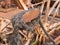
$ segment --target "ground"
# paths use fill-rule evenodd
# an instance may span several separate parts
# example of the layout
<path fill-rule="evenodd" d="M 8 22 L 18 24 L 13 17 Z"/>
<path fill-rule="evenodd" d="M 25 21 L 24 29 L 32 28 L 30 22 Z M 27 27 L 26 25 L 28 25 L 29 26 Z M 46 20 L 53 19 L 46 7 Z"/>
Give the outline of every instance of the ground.
<path fill-rule="evenodd" d="M 6 13 L 0 12 L 0 16 L 3 17 L 10 19 L 11 19 L 11 17 L 18 13 L 22 11 L 22 9 L 17 9 L 10 11 Z"/>

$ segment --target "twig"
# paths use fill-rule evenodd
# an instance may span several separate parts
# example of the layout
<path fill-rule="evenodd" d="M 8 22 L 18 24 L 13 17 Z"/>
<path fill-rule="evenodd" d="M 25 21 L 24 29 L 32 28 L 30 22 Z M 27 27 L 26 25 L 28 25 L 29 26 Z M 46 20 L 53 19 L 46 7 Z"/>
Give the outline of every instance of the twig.
<path fill-rule="evenodd" d="M 50 21 L 50 26 L 52 24 L 54 19 L 57 14 L 56 14 L 58 10 L 59 6 L 60 8 L 60 2 L 59 5 L 57 7 L 57 9 L 56 9 L 54 14 Z"/>
<path fill-rule="evenodd" d="M 26 43 L 25 44 L 25 45 L 29 45 L 31 40 L 33 36 L 34 35 L 30 32 L 28 35 L 28 39 Z"/>
<path fill-rule="evenodd" d="M 19 30 L 20 35 L 21 34 L 26 38 L 28 37 L 26 35 L 22 33 L 23 32 Z"/>
<path fill-rule="evenodd" d="M 24 10 L 28 10 L 28 7 L 24 4 L 23 0 L 19 0 L 24 9 Z"/>
<path fill-rule="evenodd" d="M 42 5 L 40 9 L 40 13 L 42 14 L 44 7 L 45 1 L 43 0 L 44 4 L 43 2 Z"/>
<path fill-rule="evenodd" d="M 38 36 L 39 36 L 37 33 L 36 40 L 31 44 L 33 45 L 37 45 L 39 40 Z"/>
<path fill-rule="evenodd" d="M 12 22 L 9 22 L 2 30 L 1 28 L 2 31 Z"/>
<path fill-rule="evenodd" d="M 39 35 L 43 34 L 42 33 L 42 30 L 39 26 L 38 24 L 36 27 L 35 25 L 35 28 Z"/>
<path fill-rule="evenodd" d="M 32 4 L 34 6 L 44 3 L 45 2 L 38 2 L 40 3 Z"/>
<path fill-rule="evenodd" d="M 43 35 L 44 34 L 40 35 L 39 41 L 41 44 L 42 41 Z"/>
<path fill-rule="evenodd" d="M 50 7 L 50 0 L 47 0 L 47 4 L 46 13 L 46 20 L 45 18 L 46 21 L 44 22 L 48 23 L 48 14 Z"/>
<path fill-rule="evenodd" d="M 60 36 L 58 36 L 54 41 L 57 43 L 55 44 L 59 44 L 60 42 Z"/>
<path fill-rule="evenodd" d="M 26 1 L 27 5 L 26 3 L 27 7 L 30 8 L 30 7 L 34 8 L 31 2 L 33 0 L 27 0 L 27 3 Z"/>
<path fill-rule="evenodd" d="M 15 3 L 16 1 L 16 3 L 18 7 L 19 8 L 23 8 L 20 2 L 18 1 L 20 0 L 13 0 Z"/>
<path fill-rule="evenodd" d="M 42 36 L 44 36 L 43 39 L 43 43 L 44 45 L 46 40 L 45 39 L 45 35 Z"/>
<path fill-rule="evenodd" d="M 39 23 L 41 27 L 44 32 L 53 43 L 55 45 L 56 45 L 54 41 L 50 35 L 48 34 L 41 21 L 40 19 Z"/>
<path fill-rule="evenodd" d="M 53 7 L 57 7 L 56 6 L 60 0 L 56 0 L 56 1 L 50 10 L 48 14 L 48 18 L 49 16 L 53 10 L 55 8 Z"/>

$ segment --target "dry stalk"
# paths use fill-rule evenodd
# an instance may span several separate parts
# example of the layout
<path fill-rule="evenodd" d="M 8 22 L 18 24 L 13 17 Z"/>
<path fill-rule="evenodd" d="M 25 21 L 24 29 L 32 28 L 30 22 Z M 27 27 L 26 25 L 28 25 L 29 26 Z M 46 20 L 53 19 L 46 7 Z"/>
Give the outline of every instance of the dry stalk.
<path fill-rule="evenodd" d="M 55 17 L 57 14 L 56 14 L 58 10 L 59 6 L 60 8 L 60 2 L 56 9 L 54 14 L 53 15 L 53 16 L 50 21 L 50 25 L 53 24 L 53 21 Z"/>
<path fill-rule="evenodd" d="M 35 25 L 35 28 L 39 35 L 43 34 L 42 33 L 42 30 L 39 26 L 38 24 L 36 27 Z"/>
<path fill-rule="evenodd" d="M 25 45 L 29 45 L 31 40 L 33 36 L 34 35 L 30 32 L 28 35 L 28 39 L 26 43 L 25 44 Z"/>
<path fill-rule="evenodd" d="M 27 0 L 27 4 L 26 4 L 29 9 L 30 7 L 34 8 L 31 2 L 33 0 Z"/>
<path fill-rule="evenodd" d="M 26 38 L 28 37 L 24 34 L 23 33 L 23 32 L 19 30 L 20 35 L 21 34 Z"/>
<path fill-rule="evenodd" d="M 34 6 L 44 3 L 45 2 L 38 2 L 40 3 L 32 4 Z"/>
<path fill-rule="evenodd" d="M 46 21 L 44 22 L 48 23 L 48 16 L 47 16 L 49 12 L 50 6 L 50 4 L 51 0 L 47 0 L 47 4 L 46 13 Z"/>
<path fill-rule="evenodd" d="M 55 44 L 59 44 L 60 42 L 60 36 L 58 36 L 54 41 L 57 43 Z"/>
<path fill-rule="evenodd" d="M 44 7 L 44 5 L 46 1 L 44 0 L 43 0 L 44 4 L 43 2 L 40 9 L 40 13 L 42 14 Z"/>
<path fill-rule="evenodd" d="M 41 33 L 39 40 L 40 44 L 42 41 L 43 33 L 42 35 Z"/>
<path fill-rule="evenodd" d="M 46 35 L 53 43 L 53 45 L 56 45 L 54 41 L 50 35 L 48 34 L 41 21 L 40 19 L 39 23 L 44 33 L 45 35 L 46 33 Z"/>
<path fill-rule="evenodd" d="M 56 8 L 56 6 L 60 0 L 56 0 L 56 1 L 52 7 L 51 8 L 48 14 L 48 18 L 49 16 L 50 15 L 54 8 L 55 6 Z"/>
<path fill-rule="evenodd" d="M 37 34 L 36 39 L 32 44 L 33 45 L 37 45 L 39 41 L 39 37 L 38 39 L 39 34 Z"/>
<path fill-rule="evenodd" d="M 24 9 L 24 10 L 28 10 L 28 7 L 24 4 L 23 0 L 19 0 Z"/>

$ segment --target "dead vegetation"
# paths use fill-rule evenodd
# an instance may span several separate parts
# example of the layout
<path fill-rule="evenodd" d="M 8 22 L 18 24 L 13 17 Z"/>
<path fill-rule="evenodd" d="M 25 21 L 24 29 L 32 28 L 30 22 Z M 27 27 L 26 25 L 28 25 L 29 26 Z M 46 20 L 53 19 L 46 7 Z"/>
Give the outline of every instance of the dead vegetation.
<path fill-rule="evenodd" d="M 11 20 L 1 17 L 0 18 L 0 41 L 1 39 L 0 43 L 3 45 L 3 44 L 6 45 L 60 45 L 60 18 L 58 18 L 59 16 L 57 15 L 60 15 L 58 12 L 59 12 L 60 6 L 60 0 L 56 0 L 51 8 L 50 5 L 52 0 L 43 0 L 39 2 L 38 0 L 39 3 L 35 2 L 35 4 L 32 4 L 31 1 L 33 0 L 27 0 L 26 2 L 22 0 L 16 0 L 17 4 L 19 4 L 18 7 L 20 8 L 22 6 L 24 10 L 24 11 L 21 12 L 17 14 L 13 17 L 12 18 Z M 35 8 L 38 6 L 39 6 L 39 8 Z M 53 14 L 53 12 L 54 8 L 55 10 Z M 45 7 L 45 12 L 44 10 Z M 44 16 L 43 14 L 44 12 Z M 29 9 L 30 8 L 32 9 Z"/>

